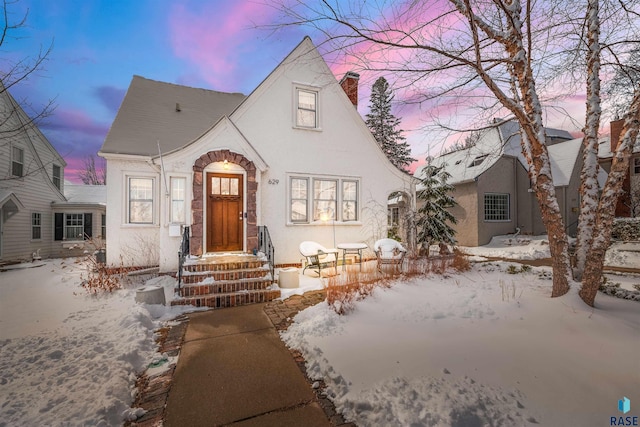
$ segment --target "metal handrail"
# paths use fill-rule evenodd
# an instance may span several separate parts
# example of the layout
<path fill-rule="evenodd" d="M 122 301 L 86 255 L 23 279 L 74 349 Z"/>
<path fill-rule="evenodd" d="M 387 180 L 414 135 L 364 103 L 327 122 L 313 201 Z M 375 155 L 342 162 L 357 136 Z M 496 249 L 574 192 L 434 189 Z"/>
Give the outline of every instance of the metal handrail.
<path fill-rule="evenodd" d="M 188 255 L 190 251 L 190 226 L 184 226 L 180 247 L 178 253 L 179 260 L 178 277 L 178 289 L 180 289 L 182 280 L 183 272 L 183 268 L 186 255 Z"/>
<path fill-rule="evenodd" d="M 266 255 L 270 267 L 271 277 L 274 278 L 274 266 L 275 250 L 272 243 L 268 229 L 266 226 L 258 226 L 258 250 Z"/>

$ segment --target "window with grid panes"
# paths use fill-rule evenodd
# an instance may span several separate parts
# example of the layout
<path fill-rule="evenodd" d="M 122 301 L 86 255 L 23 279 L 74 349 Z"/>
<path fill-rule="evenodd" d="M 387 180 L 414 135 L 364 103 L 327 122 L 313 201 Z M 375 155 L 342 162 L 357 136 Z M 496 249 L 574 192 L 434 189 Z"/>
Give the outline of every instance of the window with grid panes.
<path fill-rule="evenodd" d="M 510 221 L 509 194 L 504 194 L 488 193 L 484 195 L 484 221 Z"/>

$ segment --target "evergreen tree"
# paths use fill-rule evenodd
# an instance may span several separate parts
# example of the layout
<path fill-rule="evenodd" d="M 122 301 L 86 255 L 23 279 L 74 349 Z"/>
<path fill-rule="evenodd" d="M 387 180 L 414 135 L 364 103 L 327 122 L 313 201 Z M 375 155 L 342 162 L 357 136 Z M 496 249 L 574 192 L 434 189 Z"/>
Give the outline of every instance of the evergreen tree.
<path fill-rule="evenodd" d="M 456 219 L 447 209 L 458 205 L 450 194 L 455 187 L 447 182 L 450 177 L 449 173 L 445 171 L 444 166 L 437 167 L 432 165 L 427 165 L 423 170 L 423 176 L 420 183 L 422 188 L 416 193 L 418 200 L 425 203 L 418 210 L 416 224 L 417 231 L 416 236 L 417 243 L 428 247 L 432 244 L 437 243 L 449 244 L 456 245 L 455 232 L 451 225 L 457 223 Z"/>
<path fill-rule="evenodd" d="M 377 79 L 372 88 L 370 103 L 370 113 L 366 115 L 366 123 L 373 135 L 385 154 L 393 164 L 401 170 L 405 170 L 416 159 L 412 159 L 409 145 L 402 135 L 402 130 L 398 129 L 401 120 L 391 113 L 391 102 L 393 99 L 393 95 L 388 83 L 384 76 Z"/>

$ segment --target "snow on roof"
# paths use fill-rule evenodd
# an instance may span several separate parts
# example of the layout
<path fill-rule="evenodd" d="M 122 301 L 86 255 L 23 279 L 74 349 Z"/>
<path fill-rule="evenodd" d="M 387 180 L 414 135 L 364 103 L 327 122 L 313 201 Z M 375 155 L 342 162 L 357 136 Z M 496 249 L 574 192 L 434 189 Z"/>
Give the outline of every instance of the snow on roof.
<path fill-rule="evenodd" d="M 598 149 L 598 156 L 600 159 L 613 158 L 613 153 L 611 152 L 610 141 L 610 136 L 607 136 L 600 138 L 598 144 L 599 144 Z M 633 149 L 633 153 L 640 153 L 640 136 L 639 136 Z"/>
<path fill-rule="evenodd" d="M 556 144 L 548 147 L 549 155 L 554 186 L 568 186 L 580 151 L 582 139 L 574 139 L 572 140 Z"/>
<path fill-rule="evenodd" d="M 65 185 L 64 190 L 65 196 L 67 199 L 68 203 L 85 204 L 97 204 L 106 205 L 107 196 L 106 185 L 81 185 L 72 184 L 68 185 Z"/>
<path fill-rule="evenodd" d="M 521 150 L 520 125 L 512 119 L 506 121 L 498 122 L 497 126 L 483 130 L 478 140 L 474 146 L 437 157 L 431 163 L 436 166 L 446 165 L 446 170 L 451 176 L 449 183 L 457 184 L 473 180 L 479 176 L 495 164 L 498 159 L 504 155 L 516 157 L 527 171 L 529 166 Z M 554 182 L 555 186 L 563 186 L 568 185 L 580 151 L 581 139 L 573 139 L 569 132 L 562 130 L 550 128 L 545 128 L 548 136 L 569 140 L 548 146 Z M 417 175 L 422 173 L 422 168 Z"/>

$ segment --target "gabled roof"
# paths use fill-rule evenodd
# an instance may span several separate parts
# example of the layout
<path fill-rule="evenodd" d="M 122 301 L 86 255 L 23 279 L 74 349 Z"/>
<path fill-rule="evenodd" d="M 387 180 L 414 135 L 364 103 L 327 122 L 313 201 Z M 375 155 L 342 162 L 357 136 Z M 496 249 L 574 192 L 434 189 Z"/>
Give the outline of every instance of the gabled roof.
<path fill-rule="evenodd" d="M 446 164 L 446 170 L 451 176 L 449 183 L 457 184 L 474 180 L 496 163 L 503 156 L 516 157 L 527 171 L 528 165 L 522 153 L 519 125 L 515 120 L 505 120 L 497 123 L 497 126 L 483 130 L 474 146 L 443 155 L 433 160 L 432 164 L 439 166 Z M 567 185 L 579 153 L 581 140 L 574 140 L 568 131 L 550 128 L 545 128 L 547 135 L 555 139 L 568 140 L 548 146 L 552 171 L 555 186 Z"/>
<path fill-rule="evenodd" d="M 68 203 L 75 204 L 93 204 L 106 205 L 107 197 L 106 185 L 87 185 L 65 184 L 64 189 L 64 193 Z"/>
<path fill-rule="evenodd" d="M 224 116 L 229 115 L 247 97 L 240 93 L 228 93 L 189 87 L 147 79 L 140 76 L 134 76 L 116 117 L 101 149 L 101 153 L 125 154 L 151 156 L 158 154 L 158 141 L 163 152 L 169 152 L 185 145 L 199 137 Z"/>

